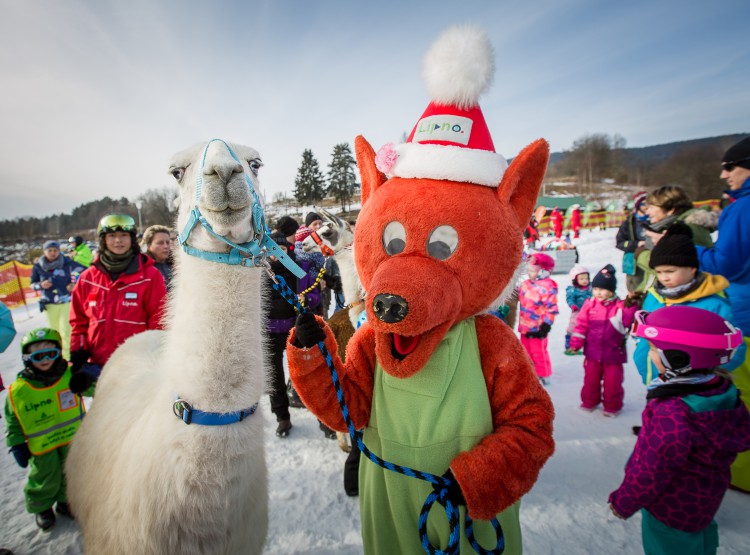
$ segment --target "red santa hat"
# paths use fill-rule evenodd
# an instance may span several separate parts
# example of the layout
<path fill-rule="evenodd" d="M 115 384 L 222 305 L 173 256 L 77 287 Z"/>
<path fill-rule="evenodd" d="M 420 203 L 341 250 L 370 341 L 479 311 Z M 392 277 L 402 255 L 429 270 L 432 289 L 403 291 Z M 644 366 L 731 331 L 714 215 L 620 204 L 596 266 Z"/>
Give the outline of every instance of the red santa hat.
<path fill-rule="evenodd" d="M 458 26 L 446 30 L 433 45 L 425 57 L 423 73 L 432 100 L 408 137 L 407 142 L 396 146 L 389 144 L 380 149 L 376 157 L 377 168 L 390 177 L 425 178 L 473 183 L 493 187 L 498 187 L 508 163 L 503 156 L 495 152 L 493 141 L 478 102 L 480 95 L 488 89 L 494 76 L 494 54 L 488 38 L 482 30 L 468 26 Z"/>

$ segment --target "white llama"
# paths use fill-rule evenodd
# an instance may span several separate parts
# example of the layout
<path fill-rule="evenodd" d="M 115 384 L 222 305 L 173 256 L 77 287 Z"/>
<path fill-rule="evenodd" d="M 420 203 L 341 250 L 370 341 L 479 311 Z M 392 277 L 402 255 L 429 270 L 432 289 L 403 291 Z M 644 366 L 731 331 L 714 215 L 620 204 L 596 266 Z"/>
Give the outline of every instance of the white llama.
<path fill-rule="evenodd" d="M 262 269 L 221 264 L 186 254 L 179 250 L 169 305 L 166 331 L 151 331 L 132 337 L 117 350 L 103 369 L 92 408 L 75 436 L 66 466 L 70 504 L 81 527 L 87 554 L 260 554 L 267 534 L 267 482 L 262 417 L 259 410 L 230 425 L 188 425 L 172 411 L 177 395 L 197 410 L 215 413 L 229 413 L 254 407 L 265 390 L 261 285 Z M 246 175 L 258 190 L 256 173 L 261 164 L 259 154 L 252 148 L 232 145 L 241 163 L 236 161 L 222 141 L 208 143 L 203 170 L 199 172 L 204 145 L 177 154 L 169 170 L 180 184 L 179 232 L 184 230 L 196 205 L 215 232 L 239 244 L 253 239 L 253 198 Z M 224 253 L 230 249 L 198 224 L 187 242 L 196 249 Z M 196 180 L 202 177 L 202 195 L 195 201 Z"/>

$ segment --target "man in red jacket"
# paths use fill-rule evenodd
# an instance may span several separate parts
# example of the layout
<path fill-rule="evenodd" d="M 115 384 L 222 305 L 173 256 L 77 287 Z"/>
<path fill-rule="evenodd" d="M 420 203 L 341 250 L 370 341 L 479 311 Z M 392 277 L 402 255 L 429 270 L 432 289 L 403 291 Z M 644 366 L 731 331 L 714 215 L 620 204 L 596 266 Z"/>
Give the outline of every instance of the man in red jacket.
<path fill-rule="evenodd" d="M 87 362 L 103 366 L 119 345 L 132 335 L 146 330 L 162 328 L 161 318 L 166 297 L 166 289 L 163 277 L 149 257 L 141 253 L 136 238 L 136 227 L 134 219 L 127 215 L 112 214 L 104 217 L 100 222 L 97 231 L 99 238 L 99 254 L 91 266 L 82 273 L 72 295 L 70 321 L 72 329 L 71 342 L 71 361 L 74 373 Z"/>

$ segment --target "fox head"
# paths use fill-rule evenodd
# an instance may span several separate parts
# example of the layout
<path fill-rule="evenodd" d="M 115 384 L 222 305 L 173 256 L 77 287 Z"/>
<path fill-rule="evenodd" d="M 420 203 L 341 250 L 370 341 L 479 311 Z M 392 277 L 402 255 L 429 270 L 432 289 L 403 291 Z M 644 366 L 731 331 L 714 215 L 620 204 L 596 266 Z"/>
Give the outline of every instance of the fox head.
<path fill-rule="evenodd" d="M 513 275 L 521 256 L 521 236 L 534 208 L 549 157 L 548 143 L 541 139 L 527 146 L 506 170 L 498 187 L 432 179 L 393 177 L 389 179 L 376 168 L 374 150 L 361 135 L 355 142 L 356 156 L 362 181 L 362 208 L 355 230 L 355 261 L 362 284 L 367 293 L 366 307 L 368 321 L 375 333 L 377 358 L 384 370 L 393 376 L 405 378 L 414 375 L 424 366 L 449 329 L 457 322 L 481 312 L 499 296 Z"/>

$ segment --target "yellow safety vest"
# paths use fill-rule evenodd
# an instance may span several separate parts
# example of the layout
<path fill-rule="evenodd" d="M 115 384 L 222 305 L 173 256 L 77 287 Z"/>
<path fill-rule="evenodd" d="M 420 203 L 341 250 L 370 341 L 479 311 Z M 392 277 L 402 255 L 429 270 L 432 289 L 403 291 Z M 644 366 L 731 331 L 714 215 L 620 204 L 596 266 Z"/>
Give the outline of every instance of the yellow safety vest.
<path fill-rule="evenodd" d="M 27 439 L 30 452 L 34 455 L 40 455 L 70 443 L 84 415 L 79 398 L 69 388 L 71 371 L 67 369 L 60 379 L 50 387 L 36 388 L 20 377 L 10 385 L 8 394 L 15 414 Z"/>

